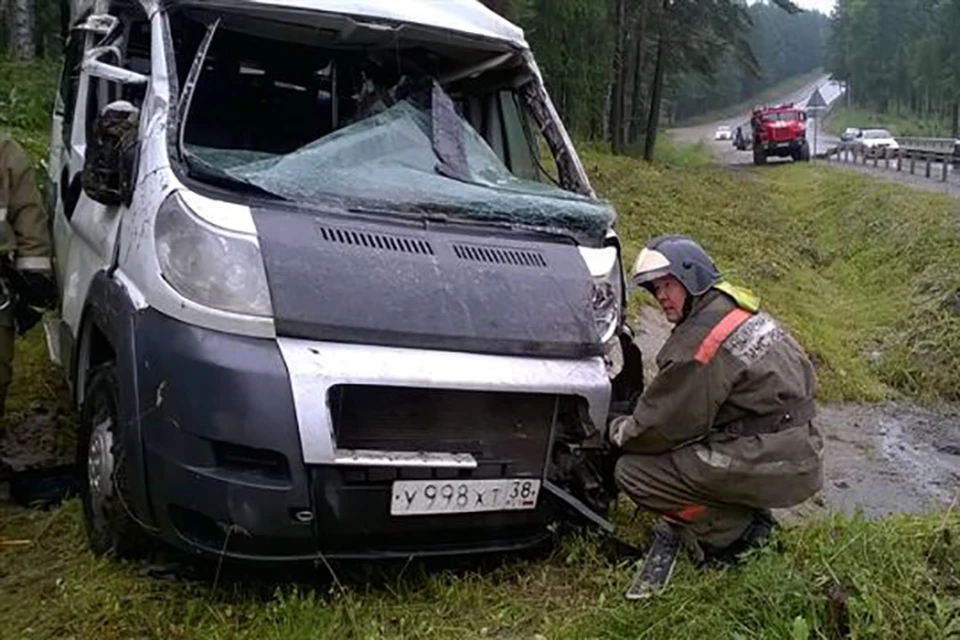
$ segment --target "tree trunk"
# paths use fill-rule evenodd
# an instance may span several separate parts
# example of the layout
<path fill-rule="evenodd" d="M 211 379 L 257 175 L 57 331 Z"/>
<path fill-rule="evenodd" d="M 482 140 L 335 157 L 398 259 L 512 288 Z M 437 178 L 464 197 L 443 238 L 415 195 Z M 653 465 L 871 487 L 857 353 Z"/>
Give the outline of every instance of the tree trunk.
<path fill-rule="evenodd" d="M 643 74 L 645 65 L 644 52 L 644 45 L 646 34 L 647 4 L 646 0 L 639 0 L 640 5 L 638 9 L 638 25 L 635 35 L 635 45 L 634 68 L 629 135 L 629 141 L 631 145 L 637 142 L 641 133 L 644 113 L 643 86 Z"/>
<path fill-rule="evenodd" d="M 954 101 L 952 111 L 952 137 L 956 139 L 960 138 L 960 101 Z"/>
<path fill-rule="evenodd" d="M 610 95 L 610 123 L 609 127 L 613 154 L 622 154 L 624 150 L 624 110 L 625 89 L 624 82 L 626 77 L 625 68 L 626 14 L 626 0 L 614 0 L 615 18 L 615 47 L 613 59 L 612 84 Z"/>
<path fill-rule="evenodd" d="M 35 54 L 33 35 L 33 0 L 12 0 L 12 30 L 11 37 L 12 49 L 11 53 L 14 59 L 23 60 L 32 59 Z"/>
<path fill-rule="evenodd" d="M 629 126 L 628 112 L 629 72 L 629 52 L 632 43 L 629 31 L 630 26 L 625 22 L 624 29 L 625 31 L 621 58 L 620 75 L 618 82 L 620 88 L 619 93 L 619 102 L 618 109 L 620 116 L 620 125 L 617 130 L 618 139 L 620 151 L 624 152 L 626 148 Z"/>
<path fill-rule="evenodd" d="M 654 77 L 652 89 L 644 149 L 644 159 L 649 162 L 653 160 L 659 120 L 665 69 L 665 54 L 670 26 L 667 14 L 670 0 L 663 0 L 660 29 L 658 40 Z"/>

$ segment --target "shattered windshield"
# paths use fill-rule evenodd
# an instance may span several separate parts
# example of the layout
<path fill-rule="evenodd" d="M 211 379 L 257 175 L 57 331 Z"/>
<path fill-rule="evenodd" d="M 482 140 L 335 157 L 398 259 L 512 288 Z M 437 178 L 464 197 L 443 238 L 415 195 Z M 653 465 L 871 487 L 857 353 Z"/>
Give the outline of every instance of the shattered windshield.
<path fill-rule="evenodd" d="M 559 188 L 544 170 L 539 148 L 524 115 L 523 99 L 512 90 L 488 85 L 441 87 L 433 74 L 409 73 L 373 65 L 374 56 L 330 54 L 324 51 L 287 51 L 297 45 L 260 39 L 258 46 L 237 41 L 235 34 L 217 33 L 211 42 L 184 125 L 184 152 L 190 173 L 198 179 L 269 194 L 294 202 L 353 211 L 440 216 L 474 222 L 503 224 L 570 236 L 589 245 L 600 243 L 616 216 L 610 204 Z"/>

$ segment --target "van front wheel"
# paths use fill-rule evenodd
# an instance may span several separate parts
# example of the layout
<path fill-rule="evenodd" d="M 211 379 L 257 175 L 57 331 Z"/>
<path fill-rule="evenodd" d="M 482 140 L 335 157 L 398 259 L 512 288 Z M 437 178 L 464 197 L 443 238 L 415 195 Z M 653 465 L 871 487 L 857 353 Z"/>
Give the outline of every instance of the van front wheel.
<path fill-rule="evenodd" d="M 77 447 L 77 465 L 81 498 L 87 535 L 92 551 L 98 555 L 111 554 L 121 557 L 135 557 L 145 549 L 145 533 L 129 513 L 125 444 L 118 417 L 118 388 L 114 366 L 109 363 L 93 371 L 86 388 Z"/>

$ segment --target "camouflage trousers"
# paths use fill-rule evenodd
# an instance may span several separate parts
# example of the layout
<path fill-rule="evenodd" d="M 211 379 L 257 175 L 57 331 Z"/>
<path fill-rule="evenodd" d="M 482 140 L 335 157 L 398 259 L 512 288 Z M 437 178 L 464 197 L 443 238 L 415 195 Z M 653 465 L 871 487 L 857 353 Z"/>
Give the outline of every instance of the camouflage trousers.
<path fill-rule="evenodd" d="M 702 485 L 683 470 L 684 457 L 672 452 L 658 454 L 624 454 L 618 460 L 615 470 L 616 483 L 638 506 L 661 515 L 679 527 L 684 539 L 697 555 L 701 555 L 705 548 L 722 549 L 736 541 L 751 523 L 755 509 L 748 506 L 724 502 L 711 487 Z"/>

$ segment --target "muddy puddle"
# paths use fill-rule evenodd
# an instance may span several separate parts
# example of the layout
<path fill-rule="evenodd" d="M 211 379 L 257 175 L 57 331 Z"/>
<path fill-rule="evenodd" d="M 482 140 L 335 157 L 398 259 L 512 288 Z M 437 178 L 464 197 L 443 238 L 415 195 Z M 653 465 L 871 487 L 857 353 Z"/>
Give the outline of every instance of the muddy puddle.
<path fill-rule="evenodd" d="M 921 513 L 949 506 L 960 492 L 960 408 L 933 411 L 906 403 L 887 402 L 878 404 L 821 404 L 817 420 L 825 439 L 824 463 L 825 475 L 822 493 L 800 506 L 780 512 L 777 516 L 790 520 L 830 509 L 852 514 L 859 511 L 872 518 L 895 513 Z M 672 329 L 660 312 L 650 306 L 641 308 L 636 340 L 644 355 L 647 380 L 656 372 L 655 356 Z"/>
<path fill-rule="evenodd" d="M 58 429 L 59 415 L 56 408 L 38 404 L 29 409 L 22 415 L 5 417 L 0 424 L 0 482 L 13 473 L 47 468 L 72 463 L 72 445 L 64 440 L 62 430 Z"/>

